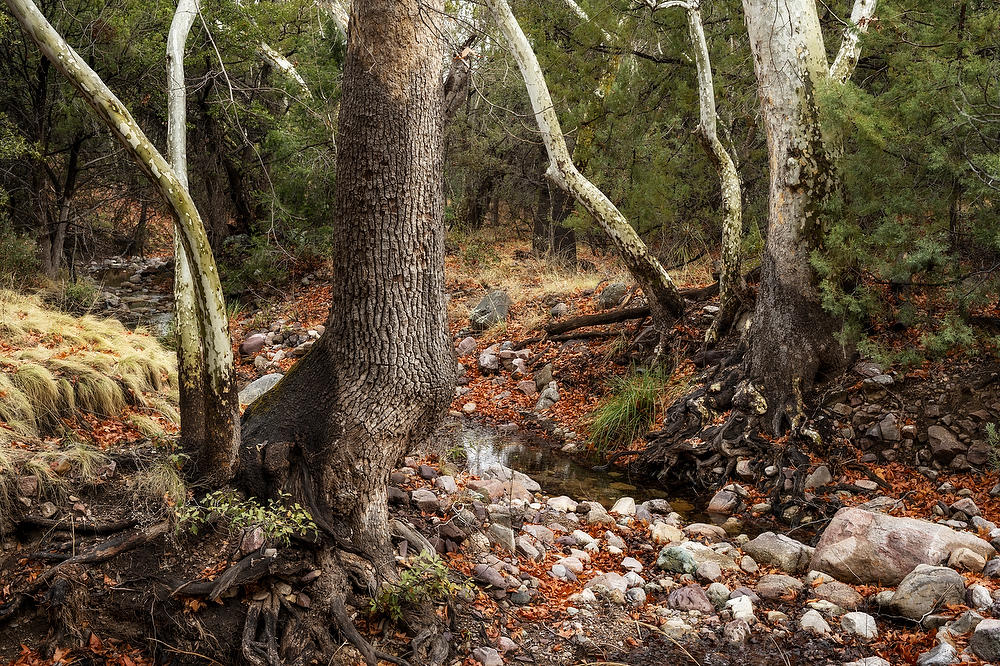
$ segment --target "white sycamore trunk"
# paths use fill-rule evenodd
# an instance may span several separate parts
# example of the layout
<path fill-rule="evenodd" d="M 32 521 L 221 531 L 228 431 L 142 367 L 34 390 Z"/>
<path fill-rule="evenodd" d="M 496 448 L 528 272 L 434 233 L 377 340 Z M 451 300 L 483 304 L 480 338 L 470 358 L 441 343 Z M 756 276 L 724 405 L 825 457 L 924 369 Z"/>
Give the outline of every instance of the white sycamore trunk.
<path fill-rule="evenodd" d="M 700 120 L 698 131 L 705 149 L 714 162 L 720 178 L 723 214 L 720 275 L 719 280 L 720 296 L 719 311 L 712 324 L 706 332 L 706 342 L 714 343 L 729 325 L 736 313 L 741 295 L 745 287 L 742 275 L 741 260 L 742 212 L 741 187 L 738 173 L 733 159 L 718 137 L 714 84 L 709 53 L 698 0 L 680 1 L 672 0 L 654 5 L 654 9 L 673 7 L 683 8 L 686 12 L 689 34 L 695 56 L 699 96 Z"/>
<path fill-rule="evenodd" d="M 683 301 L 675 285 L 662 265 L 649 251 L 632 226 L 603 192 L 578 171 L 571 158 L 546 83 L 535 54 L 512 12 L 506 0 L 485 0 L 521 71 L 539 130 L 550 160 L 547 176 L 577 199 L 610 237 L 628 268 L 650 302 L 655 325 L 663 332 L 668 325 L 670 318 L 683 312 Z"/>
<path fill-rule="evenodd" d="M 221 282 L 199 213 L 186 188 L 169 164 L 145 135 L 122 103 L 87 64 L 62 38 L 41 13 L 31 0 L 5 0 L 7 7 L 42 52 L 81 94 L 140 167 L 151 179 L 175 216 L 184 252 L 190 260 L 195 295 L 204 318 L 202 331 L 209 391 L 216 397 L 225 402 L 228 424 L 212 424 L 221 435 L 227 429 L 228 440 L 212 442 L 216 452 L 210 462 L 216 466 L 202 470 L 217 480 L 229 478 L 236 451 L 238 432 L 235 428 L 237 414 L 233 360 Z"/>
<path fill-rule="evenodd" d="M 843 40 L 839 51 L 829 71 L 829 76 L 832 80 L 842 84 L 849 80 L 856 66 L 861 54 L 861 37 L 867 32 L 869 25 L 874 19 L 874 15 L 877 5 L 877 0 L 855 0 L 849 23 L 845 29 Z"/>

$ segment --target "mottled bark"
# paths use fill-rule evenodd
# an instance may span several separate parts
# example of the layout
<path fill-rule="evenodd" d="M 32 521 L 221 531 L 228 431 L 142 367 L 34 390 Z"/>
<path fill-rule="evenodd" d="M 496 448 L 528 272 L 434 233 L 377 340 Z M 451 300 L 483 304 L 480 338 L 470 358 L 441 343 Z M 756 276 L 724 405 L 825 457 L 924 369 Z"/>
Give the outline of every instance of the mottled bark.
<path fill-rule="evenodd" d="M 845 29 L 844 35 L 840 50 L 829 70 L 829 78 L 839 83 L 844 83 L 850 79 L 860 57 L 861 49 L 861 37 L 867 32 L 869 25 L 874 19 L 874 15 L 877 5 L 877 0 L 855 0 L 849 22 Z"/>
<path fill-rule="evenodd" d="M 179 407 L 181 419 L 181 448 L 196 459 L 206 446 L 206 402 L 204 367 L 204 355 L 198 323 L 200 319 L 189 261 L 184 251 L 180 233 L 175 229 L 174 246 L 175 267 L 174 284 L 175 324 L 177 336 Z M 168 157 L 182 187 L 188 188 L 186 144 L 187 140 L 186 118 L 187 94 L 184 63 L 186 41 L 198 11 L 197 0 L 179 0 L 168 34 L 166 46 L 168 127 L 167 132 Z"/>
<path fill-rule="evenodd" d="M 566 144 L 544 77 L 532 48 L 511 10 L 506 0 L 487 0 L 486 4 L 490 9 L 521 71 L 539 130 L 550 160 L 547 176 L 575 197 L 611 239 L 624 263 L 650 302 L 655 324 L 663 335 L 675 317 L 683 312 L 684 304 L 675 285 L 662 265 L 651 253 L 627 220 L 607 196 L 581 173 L 574 164 Z M 657 352 L 662 352 L 662 337 Z"/>
<path fill-rule="evenodd" d="M 675 6 L 683 8 L 686 12 L 689 35 L 695 55 L 698 85 L 700 115 L 698 133 L 705 149 L 715 166 L 720 178 L 723 222 L 722 227 L 719 310 L 712 324 L 706 332 L 706 342 L 715 342 L 728 328 L 736 315 L 741 297 L 747 288 L 742 275 L 741 256 L 742 218 L 742 197 L 740 181 L 735 162 L 718 137 L 714 84 L 709 53 L 700 12 L 698 0 L 661 2 L 656 8 L 662 8 Z"/>
<path fill-rule="evenodd" d="M 761 283 L 751 332 L 749 362 L 750 379 L 766 403 L 756 403 L 773 434 L 780 434 L 788 425 L 796 429 L 802 421 L 802 396 L 811 388 L 822 367 L 842 362 L 842 351 L 833 336 L 835 324 L 822 308 L 816 275 L 810 263 L 811 255 L 822 247 L 824 228 L 821 206 L 836 186 L 836 178 L 820 127 L 814 90 L 816 83 L 827 76 L 826 57 L 814 0 L 788 0 L 779 4 L 765 0 L 743 0 L 759 89 L 762 115 L 768 138 L 770 182 L 767 239 L 762 265 Z"/>
<path fill-rule="evenodd" d="M 326 333 L 272 391 L 253 404 L 244 414 L 241 483 L 261 496 L 285 489 L 311 506 L 318 522 L 330 529 L 344 524 L 354 545 L 391 570 L 386 492 L 390 469 L 409 448 L 422 442 L 443 416 L 453 391 L 455 365 L 448 333 L 443 286 L 443 176 L 441 47 L 433 26 L 443 3 L 412 0 L 377 0 L 354 4 L 344 72 L 344 90 L 339 117 L 334 266 L 336 275 Z"/>
<path fill-rule="evenodd" d="M 7 6 L 27 34 L 39 47 L 42 52 L 80 93 L 82 97 L 93 109 L 98 119 L 106 125 L 143 172 L 148 175 L 173 214 L 186 253 L 191 260 L 193 282 L 198 303 L 204 315 L 201 328 L 206 360 L 208 387 L 213 396 L 213 413 L 208 415 L 207 449 L 199 462 L 201 474 L 209 481 L 215 483 L 225 481 L 231 476 L 238 435 L 235 425 L 238 413 L 231 347 L 221 285 L 217 269 L 196 206 L 168 163 L 148 139 L 126 108 L 82 58 L 65 42 L 30 0 L 5 0 Z"/>

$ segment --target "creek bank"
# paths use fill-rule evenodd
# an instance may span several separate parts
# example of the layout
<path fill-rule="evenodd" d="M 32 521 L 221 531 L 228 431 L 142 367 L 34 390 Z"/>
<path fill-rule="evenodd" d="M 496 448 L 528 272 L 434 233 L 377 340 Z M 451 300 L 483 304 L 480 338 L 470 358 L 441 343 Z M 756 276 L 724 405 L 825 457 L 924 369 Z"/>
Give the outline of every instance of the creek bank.
<path fill-rule="evenodd" d="M 391 475 L 390 499 L 396 511 L 406 516 L 453 569 L 470 577 L 477 585 L 476 602 L 519 621 L 499 626 L 491 641 L 471 641 L 458 648 L 473 659 L 494 653 L 510 661 L 533 655 L 537 663 L 563 664 L 599 657 L 629 663 L 643 663 L 645 651 L 663 637 L 693 647 L 714 645 L 723 652 L 776 640 L 808 645 L 817 659 L 797 663 L 898 663 L 892 643 L 883 637 L 905 630 L 934 632 L 928 652 L 954 650 L 955 659 L 984 659 L 1000 646 L 994 624 L 975 630 L 994 615 L 1000 561 L 992 544 L 961 528 L 855 508 L 844 508 L 811 546 L 783 534 L 731 535 L 719 525 L 685 520 L 664 497 L 637 501 L 622 495 L 613 504 L 562 495 L 547 495 L 533 478 L 495 461 L 473 473 L 450 463 L 412 457 Z M 844 575 L 853 562 L 864 569 L 863 577 Z M 400 542 L 399 561 L 412 553 L 412 543 Z M 609 653 L 608 641 L 627 647 Z M 636 634 L 636 624 L 649 630 Z M 552 641 L 551 630 L 563 640 Z"/>

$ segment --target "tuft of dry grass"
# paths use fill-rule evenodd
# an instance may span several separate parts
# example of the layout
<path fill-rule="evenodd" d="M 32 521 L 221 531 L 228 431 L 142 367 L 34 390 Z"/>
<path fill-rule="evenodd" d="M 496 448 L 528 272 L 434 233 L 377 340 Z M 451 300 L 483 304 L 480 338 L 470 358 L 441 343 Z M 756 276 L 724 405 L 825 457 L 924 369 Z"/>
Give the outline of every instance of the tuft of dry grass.
<path fill-rule="evenodd" d="M 4 340 L 0 356 L 0 445 L 19 439 L 38 439 L 55 433 L 62 419 L 73 418 L 82 412 L 101 417 L 117 417 L 129 405 L 154 409 L 170 420 L 177 422 L 175 357 L 152 337 L 130 332 L 115 319 L 101 319 L 88 315 L 77 317 L 50 309 L 37 297 L 0 290 L 0 335 Z"/>

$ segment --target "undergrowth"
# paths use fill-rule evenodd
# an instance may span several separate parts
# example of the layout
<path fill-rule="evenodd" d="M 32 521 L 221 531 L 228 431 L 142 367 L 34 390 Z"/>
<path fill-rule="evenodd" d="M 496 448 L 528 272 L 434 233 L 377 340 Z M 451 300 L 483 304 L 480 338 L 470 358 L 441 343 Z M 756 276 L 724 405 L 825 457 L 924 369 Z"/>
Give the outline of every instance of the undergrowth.
<path fill-rule="evenodd" d="M 282 545 L 287 545 L 293 535 L 303 536 L 317 531 L 317 527 L 308 511 L 299 504 L 287 502 L 291 495 L 281 494 L 278 500 L 270 499 L 265 506 L 252 498 L 243 499 L 233 491 L 215 491 L 204 496 L 200 501 L 188 503 L 177 508 L 178 529 L 186 529 L 196 535 L 205 526 L 217 518 L 221 518 L 233 529 L 259 527 L 266 538 Z"/>
<path fill-rule="evenodd" d="M 439 602 L 453 596 L 470 593 L 474 589 L 468 580 L 458 583 L 451 580 L 449 568 L 439 556 L 423 551 L 408 562 L 397 583 L 383 585 L 377 594 L 369 600 L 371 613 L 388 616 L 394 623 L 402 620 L 406 610 L 414 609 L 427 602 Z"/>
<path fill-rule="evenodd" d="M 104 418 L 118 416 L 129 406 L 159 414 L 168 421 L 177 422 L 175 357 L 152 337 L 130 332 L 117 320 L 88 316 L 76 317 L 44 307 L 40 298 L 0 290 L 0 338 L 5 342 L 0 348 L 0 444 L 18 440 L 34 440 L 61 433 L 62 421 L 84 413 Z M 154 428 L 149 417 L 133 417 L 135 426 L 146 436 L 158 435 L 163 428 Z"/>
<path fill-rule="evenodd" d="M 608 395 L 590 415 L 588 429 L 595 450 L 600 453 L 628 447 L 633 441 L 649 432 L 661 412 L 675 396 L 683 392 L 686 385 L 661 372 L 645 372 L 635 371 L 628 375 L 615 377 L 611 380 Z"/>

